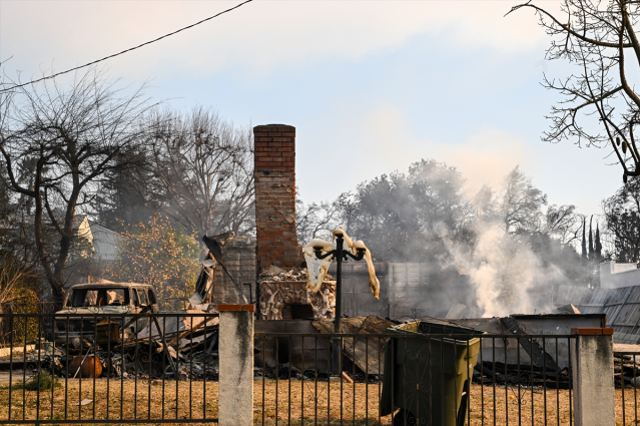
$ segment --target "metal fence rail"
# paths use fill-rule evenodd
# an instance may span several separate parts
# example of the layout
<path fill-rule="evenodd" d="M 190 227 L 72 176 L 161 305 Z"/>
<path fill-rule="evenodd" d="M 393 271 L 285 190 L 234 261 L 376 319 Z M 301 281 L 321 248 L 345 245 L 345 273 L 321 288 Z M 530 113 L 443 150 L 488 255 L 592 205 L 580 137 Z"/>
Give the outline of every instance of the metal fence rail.
<path fill-rule="evenodd" d="M 8 322 L 11 333 L 7 345 L 0 349 L 0 424 L 77 424 L 100 423 L 128 424 L 143 423 L 217 423 L 218 376 L 217 347 L 218 314 L 146 313 L 135 316 L 128 314 L 107 314 L 97 312 L 91 315 L 83 314 L 21 314 L 0 316 L 1 322 Z M 31 335 L 26 330 L 30 327 L 36 329 L 34 342 L 22 337 Z"/>
<path fill-rule="evenodd" d="M 337 424 L 360 425 L 516 425 L 573 425 L 571 377 L 571 342 L 576 336 L 562 335 L 484 335 L 475 361 L 472 348 L 474 336 L 444 334 L 412 335 L 384 334 L 321 334 L 259 334 L 256 338 L 257 359 L 255 399 L 255 425 L 322 425 Z M 338 377 L 331 377 L 333 369 L 331 351 L 333 339 L 338 339 L 343 350 Z"/>

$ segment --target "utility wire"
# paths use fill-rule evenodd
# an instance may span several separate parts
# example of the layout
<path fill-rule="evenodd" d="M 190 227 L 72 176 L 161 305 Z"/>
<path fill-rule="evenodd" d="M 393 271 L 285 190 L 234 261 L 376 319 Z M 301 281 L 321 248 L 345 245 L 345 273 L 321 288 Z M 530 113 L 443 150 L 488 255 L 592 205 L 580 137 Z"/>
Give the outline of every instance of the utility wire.
<path fill-rule="evenodd" d="M 60 72 L 24 83 L 12 86 L 8 88 L 0 89 L 0 92 L 4 92 L 29 85 L 45 80 L 54 78 L 58 76 L 72 72 L 95 64 L 123 54 L 153 43 L 186 30 L 213 19 L 219 16 L 232 11 L 244 5 L 253 1 L 254 0 L 245 0 L 245 1 L 231 8 L 225 10 L 207 18 L 185 27 L 152 40 L 122 51 L 82 65 Z"/>

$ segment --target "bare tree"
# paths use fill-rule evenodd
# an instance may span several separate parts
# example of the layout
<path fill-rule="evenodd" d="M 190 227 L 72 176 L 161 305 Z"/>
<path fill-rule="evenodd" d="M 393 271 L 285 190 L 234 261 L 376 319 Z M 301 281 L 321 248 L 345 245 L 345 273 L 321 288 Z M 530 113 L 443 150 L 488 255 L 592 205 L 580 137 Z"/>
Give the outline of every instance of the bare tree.
<path fill-rule="evenodd" d="M 625 263 L 636 263 L 640 262 L 640 178 L 632 178 L 627 184 L 622 186 L 612 197 L 603 200 L 603 209 L 608 232 L 612 238 L 613 252 L 612 254 L 617 262 Z"/>
<path fill-rule="evenodd" d="M 137 121 L 145 106 L 138 91 L 126 96 L 116 87 L 116 83 L 106 79 L 102 73 L 93 69 L 74 79 L 68 87 L 64 87 L 51 80 L 46 80 L 38 84 L 19 88 L 3 110 L 4 115 L 0 121 L 0 152 L 11 190 L 32 201 L 33 213 L 28 216 L 32 224 L 37 256 L 51 290 L 54 303 L 61 306 L 64 296 L 65 270 L 75 243 L 74 216 L 91 201 L 99 188 L 99 178 L 115 167 L 125 167 L 127 163 L 115 162 L 116 157 L 128 156 L 127 152 L 140 138 L 141 131 Z M 31 169 L 25 175 L 24 170 L 25 159 Z"/>
<path fill-rule="evenodd" d="M 565 98 L 552 108 L 550 129 L 544 134 L 543 141 L 558 142 L 564 139 L 573 140 L 579 146 L 611 147 L 623 171 L 623 181 L 627 182 L 627 176 L 640 176 L 640 155 L 636 142 L 637 126 L 640 122 L 640 96 L 630 78 L 637 77 L 637 68 L 640 63 L 640 47 L 635 28 L 639 23 L 640 5 L 637 1 L 620 0 L 602 1 L 580 0 L 563 0 L 561 7 L 561 16 L 554 14 L 530 1 L 513 7 L 509 13 L 525 8 L 534 10 L 541 25 L 552 39 L 546 54 L 547 59 L 564 59 L 577 66 L 578 71 L 560 79 L 550 79 L 545 75 L 543 83 L 546 88 L 559 92 Z"/>
<path fill-rule="evenodd" d="M 332 231 L 342 224 L 337 222 L 338 210 L 341 206 L 338 202 L 330 203 L 325 201 L 318 203 L 314 202 L 306 206 L 301 199 L 297 199 L 296 219 L 298 238 L 299 242 L 304 245 L 315 238 L 331 239 Z"/>
<path fill-rule="evenodd" d="M 549 205 L 545 214 L 545 218 L 544 233 L 557 240 L 562 246 L 570 245 L 579 240 L 579 233 L 581 229 L 581 217 L 575 210 L 575 205 Z"/>
<path fill-rule="evenodd" d="M 505 182 L 501 195 L 502 199 L 500 206 L 500 215 L 507 233 L 529 233 L 539 231 L 542 225 L 542 207 L 547 204 L 547 195 L 533 185 L 530 179 L 525 176 L 520 170 L 517 165 L 507 176 Z"/>
<path fill-rule="evenodd" d="M 150 138 L 151 154 L 151 170 L 156 187 L 153 192 L 158 194 L 163 204 L 163 210 L 191 232 L 214 235 L 229 231 L 239 234 L 248 232 L 252 229 L 254 196 L 251 139 L 250 129 L 238 129 L 226 122 L 216 113 L 199 108 L 192 111 L 191 115 L 183 115 L 170 112 L 157 113 L 152 119 Z"/>

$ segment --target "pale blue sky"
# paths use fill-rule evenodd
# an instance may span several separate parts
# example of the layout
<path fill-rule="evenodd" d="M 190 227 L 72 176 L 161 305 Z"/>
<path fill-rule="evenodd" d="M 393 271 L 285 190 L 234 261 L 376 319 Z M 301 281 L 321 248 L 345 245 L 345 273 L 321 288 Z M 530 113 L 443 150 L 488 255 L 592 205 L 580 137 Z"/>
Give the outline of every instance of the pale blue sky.
<path fill-rule="evenodd" d="M 459 168 L 467 176 L 470 192 L 485 183 L 496 185 L 517 163 L 549 197 L 552 204 L 575 204 L 583 214 L 600 213 L 600 202 L 622 185 L 619 167 L 607 165 L 607 150 L 579 149 L 569 142 L 553 145 L 539 141 L 554 95 L 540 86 L 542 75 L 564 76 L 568 66 L 543 61 L 548 40 L 530 12 L 502 17 L 516 1 L 365 1 L 256 0 L 239 9 L 189 31 L 107 62 L 110 75 L 134 86 L 151 79 L 147 95 L 181 109 L 203 104 L 214 108 L 238 125 L 281 123 L 297 126 L 297 176 L 300 193 L 305 202 L 335 199 L 338 194 L 354 188 L 360 181 L 395 170 L 405 170 L 409 164 L 422 158 L 434 158 Z M 39 76 L 39 70 L 54 67 L 57 72 L 127 48 L 214 14 L 237 3 L 226 1 L 26 1 L 0 0 L 0 61 L 13 56 L 3 71 L 12 78 L 21 70 L 23 80 Z M 556 8 L 556 1 L 543 1 L 541 5 Z"/>

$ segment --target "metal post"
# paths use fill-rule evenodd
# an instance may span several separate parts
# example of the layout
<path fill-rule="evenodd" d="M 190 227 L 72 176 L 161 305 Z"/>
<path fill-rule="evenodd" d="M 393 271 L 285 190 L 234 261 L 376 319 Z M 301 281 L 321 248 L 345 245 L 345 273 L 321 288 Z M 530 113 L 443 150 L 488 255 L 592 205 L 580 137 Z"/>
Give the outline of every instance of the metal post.
<path fill-rule="evenodd" d="M 336 239 L 336 253 L 335 255 L 337 264 L 336 265 L 336 305 L 335 310 L 334 329 L 335 333 L 340 333 L 340 327 L 342 311 L 341 300 L 341 285 L 342 271 L 343 249 L 343 236 L 339 234 Z"/>
<path fill-rule="evenodd" d="M 336 266 L 336 301 L 334 321 L 334 334 L 341 334 L 340 326 L 341 324 L 342 306 L 342 293 L 341 288 L 342 274 L 343 244 L 344 240 L 342 235 L 338 234 L 336 240 L 335 258 L 337 263 Z M 340 369 L 341 353 L 341 339 L 334 335 L 333 342 L 333 355 L 332 376 L 339 376 L 341 373 Z"/>
<path fill-rule="evenodd" d="M 361 247 L 356 249 L 356 254 L 349 250 L 343 251 L 344 236 L 340 233 L 336 233 L 336 249 L 329 252 L 323 252 L 323 246 L 314 246 L 314 250 L 315 254 L 318 259 L 324 259 L 331 256 L 337 261 L 336 280 L 336 302 L 334 316 L 334 333 L 335 335 L 332 339 L 332 376 L 339 376 L 341 373 L 340 369 L 341 365 L 341 337 L 337 336 L 341 331 L 340 327 L 341 323 L 342 309 L 342 262 L 347 259 L 347 256 L 357 261 L 363 260 L 366 248 Z"/>

